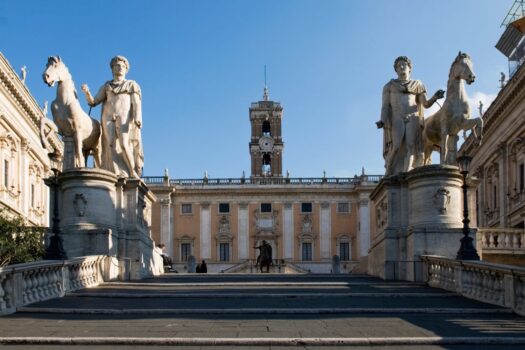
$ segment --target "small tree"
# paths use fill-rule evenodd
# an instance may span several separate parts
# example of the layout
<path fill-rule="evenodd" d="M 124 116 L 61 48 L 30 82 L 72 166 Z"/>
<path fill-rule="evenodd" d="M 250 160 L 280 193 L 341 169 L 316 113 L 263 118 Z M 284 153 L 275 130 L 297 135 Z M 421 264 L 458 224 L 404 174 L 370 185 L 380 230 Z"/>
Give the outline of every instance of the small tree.
<path fill-rule="evenodd" d="M 21 217 L 10 215 L 4 209 L 0 209 L 0 267 L 10 264 L 29 262 L 41 259 L 44 252 L 44 228 L 27 226 Z"/>

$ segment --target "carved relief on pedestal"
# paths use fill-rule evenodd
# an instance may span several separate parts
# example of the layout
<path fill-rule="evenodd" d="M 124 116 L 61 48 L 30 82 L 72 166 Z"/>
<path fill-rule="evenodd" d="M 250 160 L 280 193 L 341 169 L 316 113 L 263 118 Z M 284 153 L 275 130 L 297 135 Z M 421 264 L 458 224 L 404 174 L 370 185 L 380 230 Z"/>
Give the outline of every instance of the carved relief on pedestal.
<path fill-rule="evenodd" d="M 143 207 L 143 227 L 148 228 L 149 226 L 150 219 L 151 215 L 151 206 L 144 204 Z"/>
<path fill-rule="evenodd" d="M 85 215 L 85 212 L 87 204 L 87 200 L 84 195 L 83 193 L 77 193 L 74 198 L 73 203 L 74 208 L 77 216 L 82 217 Z"/>
<path fill-rule="evenodd" d="M 145 219 L 147 217 L 144 215 L 148 214 L 146 212 L 147 206 L 143 198 L 139 196 L 137 203 L 137 224 L 143 227 L 147 227 L 147 223 Z"/>
<path fill-rule="evenodd" d="M 433 202 L 437 210 L 440 214 L 446 214 L 448 206 L 450 202 L 451 197 L 450 195 L 450 191 L 444 188 L 439 188 L 436 192 L 433 197 Z"/>
<path fill-rule="evenodd" d="M 376 211 L 376 226 L 377 230 L 379 230 L 383 228 L 387 225 L 388 221 L 388 204 L 387 197 L 384 197 L 378 204 L 375 209 Z"/>

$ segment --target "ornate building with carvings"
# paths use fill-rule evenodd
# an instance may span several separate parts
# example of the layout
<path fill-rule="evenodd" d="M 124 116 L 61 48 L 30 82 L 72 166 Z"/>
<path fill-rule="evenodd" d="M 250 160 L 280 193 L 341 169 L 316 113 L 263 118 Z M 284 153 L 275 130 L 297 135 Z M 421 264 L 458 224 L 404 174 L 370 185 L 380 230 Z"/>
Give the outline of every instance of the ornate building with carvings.
<path fill-rule="evenodd" d="M 44 113 L 27 88 L 24 83 L 4 56 L 0 52 L 0 206 L 12 214 L 20 216 L 26 219 L 29 225 L 49 226 L 49 188 L 44 184 L 44 179 L 48 177 L 50 172 L 48 153 L 55 150 L 61 153 L 62 145 L 55 132 L 51 132 L 53 123 L 46 121 Z M 46 135 L 45 140 L 46 147 L 42 145 L 41 136 L 41 128 Z"/>
<path fill-rule="evenodd" d="M 172 257 L 181 273 L 188 268 L 187 260 L 192 256 L 198 261 L 205 260 L 208 265 L 208 271 L 217 272 L 252 271 L 258 254 L 257 246 L 261 245 L 263 240 L 271 245 L 275 268 L 283 272 L 294 271 L 331 272 L 333 255 L 340 256 L 342 271 L 347 272 L 357 268 L 366 258 L 370 244 L 369 229 L 369 196 L 381 177 L 362 174 L 353 178 L 291 178 L 282 171 L 284 145 L 281 124 L 284 109 L 279 102 L 270 101 L 266 88 L 262 100 L 251 104 L 249 111 L 249 120 L 251 124 L 251 136 L 249 140 L 249 150 L 251 158 L 251 176 L 237 179 L 170 179 L 167 175 L 163 177 L 144 177 L 146 183 L 159 200 L 153 207 L 152 228 L 154 241 L 166 245 L 165 252 Z"/>
<path fill-rule="evenodd" d="M 484 261 L 525 265 L 525 117 L 525 67 L 524 63 L 525 33 L 525 17 L 517 18 L 512 17 L 496 47 L 509 58 L 509 68 L 510 78 L 506 82 L 502 79 L 502 88 L 493 102 L 483 115 L 483 138 L 481 144 L 471 135 L 462 146 L 460 152 L 472 156 L 471 171 L 471 190 L 469 197 L 471 212 L 471 221 L 479 227 L 477 236 L 478 248 Z"/>

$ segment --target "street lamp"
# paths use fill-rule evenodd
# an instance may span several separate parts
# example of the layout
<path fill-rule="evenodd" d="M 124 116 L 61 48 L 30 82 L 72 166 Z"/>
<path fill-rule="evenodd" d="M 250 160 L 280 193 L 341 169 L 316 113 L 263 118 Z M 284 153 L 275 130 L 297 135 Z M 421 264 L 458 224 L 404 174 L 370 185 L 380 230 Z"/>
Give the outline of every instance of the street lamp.
<path fill-rule="evenodd" d="M 45 260 L 66 260 L 67 256 L 64 250 L 61 237 L 60 236 L 60 224 L 58 202 L 58 176 L 60 172 L 59 168 L 60 164 L 56 153 L 50 153 L 49 155 L 51 166 L 54 176 L 46 179 L 45 183 L 53 190 L 53 211 L 52 228 L 53 236 L 50 237 L 49 244 L 46 250 L 44 257 Z"/>
<path fill-rule="evenodd" d="M 458 156 L 457 160 L 460 172 L 463 177 L 463 183 L 462 187 L 463 191 L 463 209 L 464 207 L 463 216 L 463 233 L 464 237 L 460 240 L 461 244 L 460 248 L 457 254 L 456 260 L 480 260 L 479 256 L 475 248 L 472 243 L 473 239 L 469 235 L 470 231 L 469 224 L 470 221 L 468 217 L 468 208 L 467 191 L 468 187 L 466 182 L 466 178 L 469 172 L 469 168 L 472 157 L 465 155 L 463 155 L 459 157 Z"/>

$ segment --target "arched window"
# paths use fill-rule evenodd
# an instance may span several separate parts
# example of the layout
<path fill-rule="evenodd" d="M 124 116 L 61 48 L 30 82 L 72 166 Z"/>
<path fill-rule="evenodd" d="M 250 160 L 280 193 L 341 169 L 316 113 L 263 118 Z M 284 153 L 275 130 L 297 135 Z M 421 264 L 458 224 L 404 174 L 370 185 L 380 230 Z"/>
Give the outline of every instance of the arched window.
<path fill-rule="evenodd" d="M 271 176 L 272 171 L 271 166 L 271 157 L 269 153 L 265 153 L 263 154 L 262 163 L 262 172 L 263 176 Z"/>
<path fill-rule="evenodd" d="M 263 136 L 271 136 L 271 126 L 269 121 L 264 121 L 262 125 L 262 132 Z"/>

